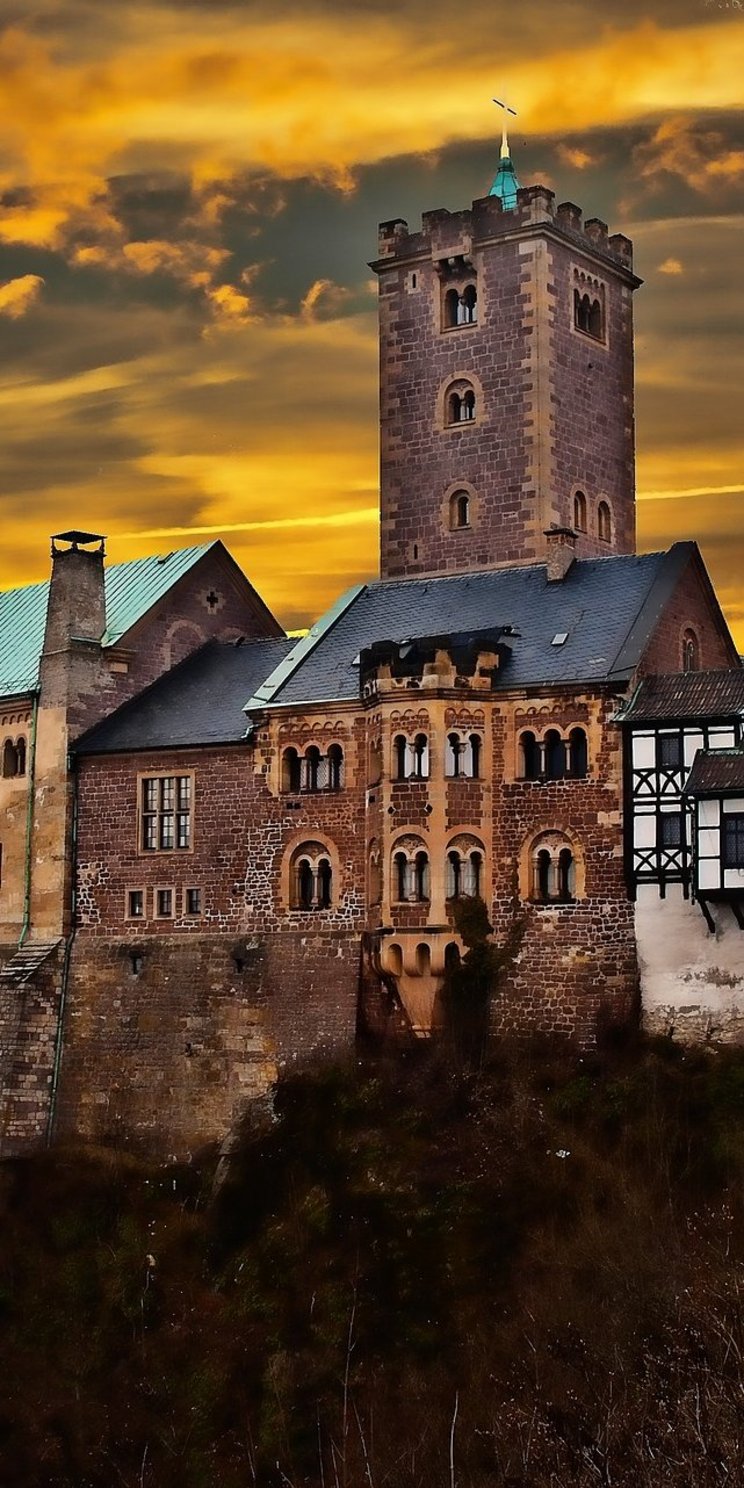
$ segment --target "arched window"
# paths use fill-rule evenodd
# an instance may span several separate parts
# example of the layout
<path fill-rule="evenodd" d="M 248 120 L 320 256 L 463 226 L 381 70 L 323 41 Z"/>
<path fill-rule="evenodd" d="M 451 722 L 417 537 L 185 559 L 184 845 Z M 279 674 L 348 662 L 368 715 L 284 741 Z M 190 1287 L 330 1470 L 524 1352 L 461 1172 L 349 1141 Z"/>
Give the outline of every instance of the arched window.
<path fill-rule="evenodd" d="M 333 901 L 333 869 L 328 849 L 318 841 L 302 843 L 296 847 L 289 861 L 289 886 L 290 908 L 307 911 L 315 911 L 329 908 Z"/>
<path fill-rule="evenodd" d="M 540 778 L 541 772 L 541 751 L 535 735 L 532 731 L 524 731 L 520 737 L 520 770 L 521 778 L 528 780 L 536 780 Z"/>
<path fill-rule="evenodd" d="M 449 395 L 447 402 L 447 423 L 453 425 L 462 421 L 462 400 L 459 393 L 454 392 Z"/>
<path fill-rule="evenodd" d="M 574 289 L 574 324 L 580 330 L 588 332 L 591 306 L 590 298 L 587 294 L 582 295 L 578 289 Z"/>
<path fill-rule="evenodd" d="M 462 863 L 459 851 L 450 851 L 447 856 L 446 891 L 446 899 L 459 899 L 461 889 Z"/>
<path fill-rule="evenodd" d="M 430 947 L 425 943 L 421 943 L 416 946 L 415 955 L 415 959 L 416 971 L 418 975 L 428 975 L 431 970 L 431 954 Z"/>
<path fill-rule="evenodd" d="M 445 972 L 450 972 L 456 970 L 461 965 L 461 960 L 459 948 L 455 942 L 451 942 L 446 945 L 445 951 L 444 962 Z"/>
<path fill-rule="evenodd" d="M 477 318 L 477 290 L 475 284 L 468 284 L 464 290 L 461 298 L 462 316 L 462 322 L 466 324 L 470 324 L 475 322 Z"/>
<path fill-rule="evenodd" d="M 4 778 L 10 778 L 15 777 L 18 772 L 17 767 L 17 756 L 16 749 L 12 740 L 8 738 L 4 741 L 2 761 L 2 772 Z"/>
<path fill-rule="evenodd" d="M 389 946 L 387 950 L 386 959 L 390 973 L 395 976 L 400 976 L 403 970 L 402 949 L 400 945 L 394 943 Z"/>
<path fill-rule="evenodd" d="M 26 774 L 26 753 L 27 751 L 26 740 L 24 736 L 20 736 L 16 741 L 16 752 L 17 774 L 21 776 Z"/>
<path fill-rule="evenodd" d="M 700 670 L 700 650 L 698 638 L 694 630 L 688 628 L 683 632 L 682 641 L 682 667 L 685 672 Z"/>
<path fill-rule="evenodd" d="M 416 854 L 414 862 L 415 899 L 419 901 L 427 901 L 430 897 L 430 890 L 429 883 L 430 879 L 428 854 L 422 850 Z"/>
<path fill-rule="evenodd" d="M 598 536 L 600 540 L 607 542 L 611 541 L 611 515 L 609 506 L 607 502 L 601 501 L 598 506 L 597 513 L 597 524 Z"/>
<path fill-rule="evenodd" d="M 408 860 L 404 851 L 396 852 L 393 860 L 394 876 L 394 896 L 397 902 L 404 902 L 408 897 Z"/>
<path fill-rule="evenodd" d="M 470 498 L 468 492 L 460 490 L 453 493 L 450 499 L 450 526 L 453 531 L 470 526 Z"/>
<path fill-rule="evenodd" d="M 314 907 L 314 878 L 313 869 L 309 860 L 303 857 L 298 860 L 297 867 L 297 886 L 296 901 L 297 907 L 309 909 Z"/>
<path fill-rule="evenodd" d="M 576 727 L 570 733 L 567 748 L 567 755 L 570 762 L 570 767 L 568 772 L 572 778 L 586 778 L 588 766 L 588 752 L 587 737 L 584 729 Z"/>
<path fill-rule="evenodd" d="M 413 764 L 412 775 L 418 779 L 427 779 L 429 775 L 429 749 L 427 736 L 421 733 L 416 735 L 413 744 Z"/>
<path fill-rule="evenodd" d="M 565 775 L 566 769 L 565 749 L 564 742 L 558 730 L 550 728 L 545 735 L 544 744 L 544 751 L 545 763 L 544 772 L 547 779 L 552 780 L 562 779 Z"/>
<path fill-rule="evenodd" d="M 588 322 L 588 333 L 598 339 L 601 339 L 603 335 L 602 310 L 600 300 L 595 298 L 591 303 L 589 311 Z"/>
<path fill-rule="evenodd" d="M 446 328 L 451 328 L 456 326 L 459 322 L 459 315 L 460 303 L 458 290 L 454 288 L 450 288 L 445 294 L 444 303 L 444 324 Z"/>
<path fill-rule="evenodd" d="M 558 856 L 557 871 L 557 899 L 567 902 L 573 899 L 575 879 L 575 875 L 573 855 L 570 849 L 566 847 L 561 850 Z"/>
<path fill-rule="evenodd" d="M 368 887 L 369 901 L 372 906 L 380 903 L 382 896 L 382 879 L 379 847 L 375 843 L 370 847 L 368 863 Z"/>
<path fill-rule="evenodd" d="M 472 778 L 476 779 L 480 777 L 480 762 L 482 741 L 480 736 L 474 733 L 470 735 L 468 740 L 470 757 L 470 768 L 468 772 Z"/>
<path fill-rule="evenodd" d="M 399 781 L 407 779 L 407 741 L 404 735 L 397 735 L 393 740 L 394 778 Z"/>
<path fill-rule="evenodd" d="M 552 862 L 550 852 L 546 849 L 542 849 L 536 854 L 535 865 L 535 879 L 534 896 L 538 901 L 547 902 L 552 896 L 551 892 L 552 886 Z"/>
<path fill-rule="evenodd" d="M 475 417 L 475 410 L 476 404 L 474 391 L 470 389 L 464 393 L 462 400 L 460 417 L 462 421 L 472 421 Z"/>
<path fill-rule="evenodd" d="M 484 856 L 480 842 L 464 833 L 452 842 L 448 852 L 445 867 L 446 889 L 446 899 L 480 896 L 482 887 Z"/>
<path fill-rule="evenodd" d="M 282 759 L 282 790 L 286 792 L 299 792 L 301 788 L 301 761 L 297 750 L 293 747 L 285 750 Z"/>
<path fill-rule="evenodd" d="M 445 775 L 449 778 L 457 778 L 461 772 L 461 759 L 464 752 L 463 742 L 459 734 L 453 732 L 448 735 L 445 756 Z"/>
<path fill-rule="evenodd" d="M 587 523 L 587 506 L 586 497 L 583 491 L 579 490 L 574 494 L 574 527 L 577 532 L 585 532 Z"/>
<path fill-rule="evenodd" d="M 310 746 L 305 753 L 304 762 L 304 771 L 303 790 L 307 792 L 314 792 L 318 790 L 321 755 L 317 746 Z"/>
<path fill-rule="evenodd" d="M 340 790 L 343 785 L 343 774 L 344 768 L 343 751 L 340 745 L 334 743 L 328 748 L 327 762 L 328 790 Z"/>

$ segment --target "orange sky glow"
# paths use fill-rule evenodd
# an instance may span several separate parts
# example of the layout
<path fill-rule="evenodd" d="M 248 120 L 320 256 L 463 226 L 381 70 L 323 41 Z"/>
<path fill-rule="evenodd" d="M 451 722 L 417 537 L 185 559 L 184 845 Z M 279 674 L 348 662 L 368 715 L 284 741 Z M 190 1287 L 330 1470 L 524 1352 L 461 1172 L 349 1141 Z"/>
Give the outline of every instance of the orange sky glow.
<path fill-rule="evenodd" d="M 741 231 L 744 212 L 744 14 L 728 1 L 539 0 L 529 9 L 471 0 L 465 46 L 461 13 L 447 1 L 277 3 L 266 10 L 244 0 L 129 0 L 107 7 L 94 0 L 42 0 L 30 7 L 0 0 L 0 439 L 4 520 L 0 583 L 5 586 L 45 576 L 49 533 L 72 526 L 107 532 L 112 561 L 220 535 L 283 623 L 307 625 L 345 586 L 375 575 L 377 560 L 377 357 L 375 287 L 367 263 L 375 254 L 377 220 L 466 205 L 487 191 L 498 156 L 498 120 L 490 98 L 506 93 L 519 109 L 511 146 L 522 184 L 540 181 L 634 238 L 637 270 L 646 282 L 636 298 L 639 543 L 645 549 L 697 537 L 740 647 L 744 651 L 744 580 Z"/>

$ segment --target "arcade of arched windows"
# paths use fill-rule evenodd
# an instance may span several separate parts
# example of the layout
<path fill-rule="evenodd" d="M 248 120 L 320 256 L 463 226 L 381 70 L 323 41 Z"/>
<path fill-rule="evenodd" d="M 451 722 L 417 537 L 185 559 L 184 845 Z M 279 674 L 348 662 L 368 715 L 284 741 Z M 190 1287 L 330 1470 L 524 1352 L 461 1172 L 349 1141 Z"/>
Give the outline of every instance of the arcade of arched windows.
<path fill-rule="evenodd" d="M 22 735 L 14 739 L 6 737 L 3 743 L 2 752 L 2 772 L 3 778 L 14 778 L 26 775 L 27 761 L 27 743 L 26 736 Z"/>
<path fill-rule="evenodd" d="M 291 909 L 312 912 L 330 909 L 335 902 L 336 895 L 333 855 L 328 846 L 318 840 L 308 840 L 295 846 L 289 855 L 288 870 L 289 905 Z"/>
<path fill-rule="evenodd" d="M 430 766 L 429 736 L 423 732 L 418 732 L 412 737 L 399 732 L 394 735 L 392 741 L 391 779 L 395 781 L 413 780 L 425 780 L 429 778 Z"/>
<path fill-rule="evenodd" d="M 452 730 L 447 735 L 445 754 L 445 777 L 450 778 L 480 778 L 483 739 L 481 733 Z"/>
<path fill-rule="evenodd" d="M 531 730 L 521 730 L 518 740 L 518 779 L 530 781 L 539 781 L 587 778 L 588 770 L 588 744 L 586 731 L 580 727 L 574 727 L 567 733 L 551 727 L 540 736 Z"/>
<path fill-rule="evenodd" d="M 339 791 L 344 783 L 344 758 L 342 745 L 335 743 L 330 745 L 324 754 L 317 745 L 309 745 L 302 752 L 291 745 L 282 752 L 281 788 L 284 793 L 312 793 L 320 791 Z"/>
<path fill-rule="evenodd" d="M 520 867 L 520 892 L 522 899 L 538 904 L 570 904 L 583 897 L 584 889 L 583 859 L 577 846 L 566 833 L 556 829 L 543 831 L 529 841 L 523 850 Z"/>

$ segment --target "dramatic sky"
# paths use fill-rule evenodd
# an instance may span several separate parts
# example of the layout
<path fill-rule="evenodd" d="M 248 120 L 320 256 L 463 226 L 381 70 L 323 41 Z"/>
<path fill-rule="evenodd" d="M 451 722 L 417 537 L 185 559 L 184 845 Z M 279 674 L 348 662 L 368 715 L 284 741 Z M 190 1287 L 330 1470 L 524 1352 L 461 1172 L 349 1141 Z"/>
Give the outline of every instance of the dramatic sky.
<path fill-rule="evenodd" d="M 488 190 L 498 156 L 498 119 L 490 98 L 506 94 L 520 109 L 511 144 L 522 184 L 541 181 L 633 237 L 644 288 L 636 295 L 639 528 L 642 548 L 697 536 L 744 650 L 744 419 L 742 412 L 744 137 L 744 0 L 468 0 L 296 0 L 0 0 L 0 495 L 3 517 L 0 577 L 2 586 L 46 575 L 49 533 L 71 525 L 106 532 L 112 560 L 221 535 L 285 624 L 302 625 L 346 585 L 374 574 L 377 558 L 376 310 L 371 271 L 378 220 L 465 205 Z"/>

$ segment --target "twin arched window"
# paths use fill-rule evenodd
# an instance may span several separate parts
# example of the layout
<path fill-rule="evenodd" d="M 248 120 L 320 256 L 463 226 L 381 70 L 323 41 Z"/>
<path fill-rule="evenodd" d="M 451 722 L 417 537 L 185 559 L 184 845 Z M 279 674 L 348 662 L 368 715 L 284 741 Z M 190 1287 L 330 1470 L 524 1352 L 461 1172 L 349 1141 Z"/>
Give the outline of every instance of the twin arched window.
<path fill-rule="evenodd" d="M 289 793 L 310 793 L 325 790 L 333 791 L 342 789 L 344 781 L 344 765 L 343 750 L 339 744 L 331 744 L 324 756 L 316 745 L 310 745 L 302 755 L 294 746 L 286 749 L 282 757 L 282 791 Z"/>
<path fill-rule="evenodd" d="M 400 844 L 393 856 L 393 899 L 398 902 L 427 902 L 430 898 L 430 867 L 428 853 L 423 847 L 415 843 L 407 845 Z"/>
<path fill-rule="evenodd" d="M 576 870 L 572 849 L 567 846 L 556 848 L 545 846 L 539 848 L 535 853 L 533 865 L 534 878 L 533 897 L 537 902 L 572 902 L 575 896 L 575 886 Z"/>
<path fill-rule="evenodd" d="M 308 842 L 296 847 L 290 862 L 290 904 L 292 908 L 312 911 L 330 908 L 333 902 L 333 873 L 330 855 L 322 843 Z"/>
<path fill-rule="evenodd" d="M 399 781 L 411 779 L 429 779 L 429 742 L 425 733 L 419 733 L 412 740 L 401 734 L 395 736 L 393 740 L 393 778 Z"/>
<path fill-rule="evenodd" d="M 20 736 L 14 741 L 9 738 L 5 739 L 2 752 L 2 773 L 4 778 L 12 778 L 26 775 L 26 763 L 27 745 L 25 736 Z"/>
<path fill-rule="evenodd" d="M 604 334 L 602 305 L 600 299 L 574 289 L 574 324 L 577 329 L 599 340 L 603 339 Z"/>
<path fill-rule="evenodd" d="M 553 780 L 586 778 L 588 771 L 588 752 L 587 735 L 583 728 L 576 727 L 565 737 L 556 729 L 549 729 L 542 738 L 537 738 L 534 732 L 528 730 L 522 733 L 519 740 L 520 758 L 520 778 L 527 780 Z"/>
<path fill-rule="evenodd" d="M 470 283 L 463 289 L 452 287 L 448 289 L 444 297 L 444 329 L 450 329 L 463 325 L 476 323 L 477 315 L 477 291 L 475 283 Z"/>
<path fill-rule="evenodd" d="M 480 765 L 482 742 L 481 736 L 475 733 L 466 735 L 452 731 L 447 736 L 447 742 L 445 756 L 445 777 L 450 778 L 468 777 L 477 779 L 480 774 Z"/>
<path fill-rule="evenodd" d="M 480 896 L 482 890 L 484 855 L 480 845 L 464 840 L 453 843 L 447 854 L 446 871 L 446 899 Z"/>
<path fill-rule="evenodd" d="M 450 426 L 473 421 L 476 415 L 476 400 L 475 391 L 472 385 L 460 379 L 457 383 L 453 384 L 447 392 L 445 400 L 445 423 Z"/>

